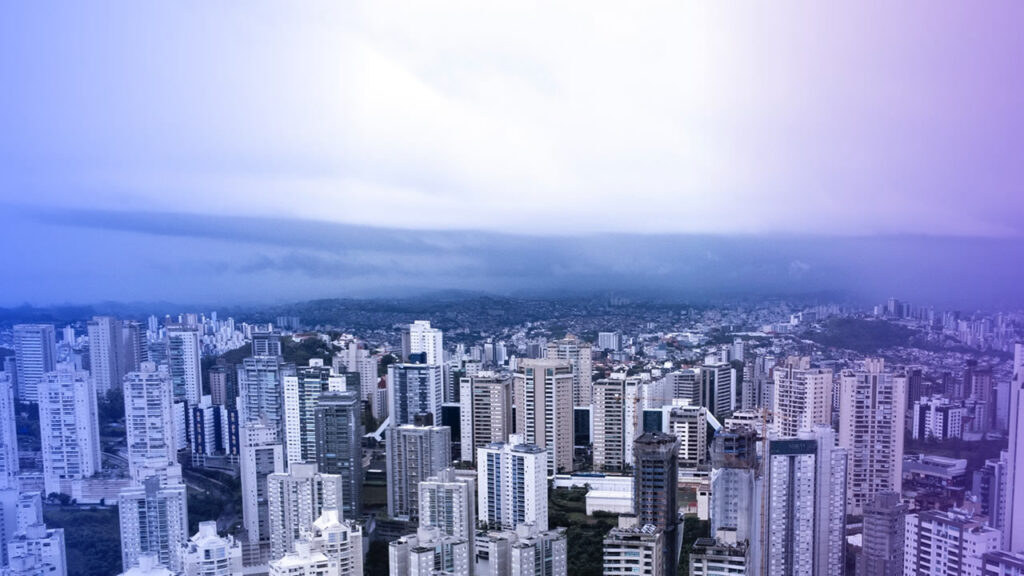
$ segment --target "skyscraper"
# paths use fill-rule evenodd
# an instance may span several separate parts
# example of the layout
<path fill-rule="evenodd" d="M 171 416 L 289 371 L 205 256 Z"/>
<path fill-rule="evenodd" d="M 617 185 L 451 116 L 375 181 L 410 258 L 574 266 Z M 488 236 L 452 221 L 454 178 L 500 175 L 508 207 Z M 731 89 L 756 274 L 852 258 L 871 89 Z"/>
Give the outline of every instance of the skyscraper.
<path fill-rule="evenodd" d="M 188 523 L 186 489 L 181 480 L 179 467 L 175 466 L 168 470 L 167 478 L 156 475 L 146 478 L 141 484 L 122 490 L 118 500 L 123 568 L 127 571 L 138 564 L 143 554 L 156 554 L 162 564 L 174 572 L 182 570 L 181 554 L 188 537 L 187 532 Z"/>
<path fill-rule="evenodd" d="M 721 421 L 729 417 L 736 408 L 737 398 L 737 387 L 735 371 L 730 364 L 726 363 L 703 364 L 700 368 L 700 405 L 706 408 L 717 419 Z"/>
<path fill-rule="evenodd" d="M 519 435 L 511 435 L 507 443 L 496 443 L 477 449 L 478 499 L 480 521 L 495 529 L 512 530 L 520 524 L 531 524 L 541 531 L 548 530 L 547 483 L 547 460 L 545 451 L 536 445 L 524 443 Z"/>
<path fill-rule="evenodd" d="M 453 469 L 449 468 L 419 483 L 419 525 L 423 528 L 436 528 L 444 535 L 464 539 L 469 542 L 470 558 L 473 558 L 473 542 L 476 532 L 475 479 L 471 477 L 457 476 Z"/>
<path fill-rule="evenodd" d="M 20 469 L 16 430 L 16 418 L 14 402 L 13 380 L 10 375 L 4 372 L 0 372 L 0 490 L 11 487 L 15 485 L 16 477 Z"/>
<path fill-rule="evenodd" d="M 98 394 L 105 395 L 108 391 L 121 385 L 125 366 L 122 329 L 122 324 L 118 319 L 108 316 L 94 316 L 87 324 L 87 331 L 89 342 L 89 368 Z"/>
<path fill-rule="evenodd" d="M 24 402 L 38 402 L 38 385 L 45 373 L 52 372 L 56 365 L 56 343 L 54 326 L 49 324 L 18 324 L 13 327 L 13 340 L 16 364 L 15 397 Z"/>
<path fill-rule="evenodd" d="M 843 371 L 841 376 L 842 388 L 838 445 L 848 453 L 847 513 L 860 515 L 868 501 L 881 491 L 901 492 L 902 483 L 902 466 L 904 450 L 904 421 L 906 409 L 906 376 L 886 371 L 883 359 L 867 359 L 861 371 Z"/>
<path fill-rule="evenodd" d="M 46 373 L 39 385 L 39 412 L 45 488 L 47 493 L 71 493 L 69 481 L 88 478 L 102 469 L 102 463 L 99 436 L 96 394 L 89 373 L 75 368 L 72 363 L 60 363 L 53 372 Z"/>
<path fill-rule="evenodd" d="M 267 478 L 270 474 L 283 473 L 285 469 L 285 462 L 283 445 L 279 440 L 277 429 L 257 420 L 245 422 L 240 429 L 240 470 L 242 493 L 243 521 L 247 536 L 244 548 L 243 562 L 247 565 L 257 565 L 265 563 L 270 553 L 270 523 Z"/>
<path fill-rule="evenodd" d="M 331 367 L 323 365 L 322 359 L 310 359 L 309 366 L 298 368 L 295 375 L 285 375 L 283 381 L 283 399 L 285 416 L 286 456 L 289 463 L 298 462 L 316 462 L 316 428 L 315 413 L 320 396 L 327 392 L 342 392 L 345 388 L 345 382 L 342 377 L 333 373 Z"/>
<path fill-rule="evenodd" d="M 237 378 L 239 389 L 239 396 L 237 400 L 240 421 L 260 420 L 277 431 L 278 438 L 283 444 L 285 440 L 285 421 L 283 401 L 283 377 L 295 374 L 296 369 L 293 364 L 286 364 L 280 356 L 253 356 L 243 360 L 237 371 Z"/>
<path fill-rule="evenodd" d="M 713 440 L 711 450 L 712 467 L 710 476 L 711 488 L 710 511 L 712 536 L 716 537 L 725 531 L 733 534 L 733 541 L 749 543 L 749 548 L 756 551 L 759 540 L 760 521 L 761 479 L 758 472 L 757 433 L 748 427 L 738 426 L 718 431 Z"/>
<path fill-rule="evenodd" d="M 402 329 L 402 361 L 408 363 L 413 354 L 425 354 L 425 364 L 438 366 L 444 363 L 443 346 L 443 335 L 441 330 L 432 327 L 429 321 L 418 320 Z"/>
<path fill-rule="evenodd" d="M 900 494 L 893 492 L 880 492 L 865 506 L 862 552 L 856 563 L 857 576 L 902 576 L 904 572 L 904 543 L 906 506 L 902 504 Z"/>
<path fill-rule="evenodd" d="M 481 372 L 475 375 L 460 378 L 461 458 L 465 461 L 473 461 L 476 455 L 476 449 L 496 442 L 505 442 L 513 429 L 512 381 L 510 377 L 489 372 Z"/>
<path fill-rule="evenodd" d="M 550 360 L 559 360 L 568 361 L 571 367 L 572 376 L 571 401 L 573 406 L 589 406 L 592 402 L 592 345 L 582 341 L 570 334 L 563 339 L 547 342 L 546 358 Z"/>
<path fill-rule="evenodd" d="M 201 353 L 199 333 L 195 327 L 178 325 L 167 327 L 168 354 L 167 358 L 172 385 L 173 397 L 176 402 L 185 401 L 190 407 L 199 403 L 202 392 L 201 365 Z"/>
<path fill-rule="evenodd" d="M 634 483 L 633 490 L 634 508 L 637 518 L 637 526 L 644 530 L 649 525 L 659 532 L 664 533 L 664 566 L 676 566 L 678 562 L 678 540 L 679 534 L 677 528 L 679 522 L 677 500 L 679 441 L 674 435 L 657 432 L 647 432 L 636 439 L 634 446 Z"/>
<path fill-rule="evenodd" d="M 774 383 L 773 414 L 775 426 L 781 437 L 794 437 L 799 430 L 809 429 L 815 426 L 831 426 L 832 391 L 833 387 L 831 370 L 820 369 L 811 369 L 809 357 L 791 357 L 773 369 Z"/>
<path fill-rule="evenodd" d="M 768 443 L 767 468 L 767 516 L 763 521 L 763 559 L 769 576 L 796 574 L 812 574 L 820 576 L 842 576 L 845 564 L 845 500 L 846 454 L 844 450 L 834 448 L 834 434 L 830 428 L 817 428 L 810 431 L 801 431 L 796 438 L 773 438 Z"/>
<path fill-rule="evenodd" d="M 405 425 L 389 427 L 386 432 L 386 452 L 388 487 L 388 515 L 393 518 L 416 521 L 419 514 L 419 483 L 435 475 L 451 465 L 450 427 L 442 426 L 420 426 Z"/>
<path fill-rule="evenodd" d="M 602 379 L 593 383 L 592 391 L 594 427 L 592 440 L 593 446 L 593 466 L 595 470 L 606 471 L 622 471 L 627 465 L 625 445 L 632 442 L 632 438 L 626 438 L 626 379 Z"/>
<path fill-rule="evenodd" d="M 468 539 L 446 535 L 436 528 L 420 528 L 417 533 L 405 536 L 389 543 L 389 576 L 419 576 L 433 574 L 449 576 L 470 576 L 473 559 L 470 554 L 471 545 Z"/>
<path fill-rule="evenodd" d="M 516 433 L 522 436 L 525 444 L 533 444 L 545 450 L 548 458 L 548 476 L 573 469 L 573 405 L 572 401 L 573 369 L 569 361 L 548 359 L 542 360 L 525 359 L 518 367 L 514 375 L 514 397 L 516 405 Z"/>
<path fill-rule="evenodd" d="M 176 436 L 174 428 L 173 407 L 170 376 L 165 366 L 158 367 L 151 362 L 143 362 L 140 371 L 127 374 L 124 379 L 125 420 L 130 477 L 139 482 L 176 461 Z"/>
<path fill-rule="evenodd" d="M 320 396 L 315 411 L 315 437 L 316 449 L 315 458 L 320 472 L 339 475 L 342 479 L 342 493 L 340 506 L 343 517 L 354 519 L 362 514 L 362 490 L 364 475 L 362 464 L 362 439 L 364 432 L 362 420 L 362 403 L 358 397 L 358 391 L 349 390 L 342 392 L 326 392 Z"/>
<path fill-rule="evenodd" d="M 1009 443 L 1007 452 L 1006 499 L 1002 545 L 1007 551 L 1024 553 L 1024 437 L 1024 374 L 1024 343 L 1016 343 L 1015 348 L 1013 375 L 1010 397 L 1009 420 Z"/>
<path fill-rule="evenodd" d="M 425 417 L 430 417 L 429 424 L 441 424 L 441 407 L 443 399 L 443 381 L 441 365 L 428 364 L 390 364 L 388 368 L 388 390 L 389 406 L 388 413 L 393 427 L 408 424 L 426 423 Z"/>
<path fill-rule="evenodd" d="M 668 413 L 668 433 L 678 436 L 679 442 L 678 467 L 693 470 L 705 467 L 707 463 L 707 433 L 708 429 L 707 414 L 707 409 L 701 406 L 685 405 L 683 406 L 672 406 Z"/>
<path fill-rule="evenodd" d="M 537 527 L 530 525 L 521 525 L 516 527 L 516 540 L 510 547 L 510 576 L 566 576 L 568 572 L 567 555 L 567 544 L 566 529 L 561 527 L 541 532 Z"/>
<path fill-rule="evenodd" d="M 271 550 L 271 558 L 277 559 L 295 550 L 295 542 L 305 534 L 313 531 L 315 522 L 321 517 L 325 510 L 337 510 L 342 492 L 341 476 L 319 473 L 315 463 L 291 463 L 287 473 L 275 473 L 267 476 L 267 485 Z"/>

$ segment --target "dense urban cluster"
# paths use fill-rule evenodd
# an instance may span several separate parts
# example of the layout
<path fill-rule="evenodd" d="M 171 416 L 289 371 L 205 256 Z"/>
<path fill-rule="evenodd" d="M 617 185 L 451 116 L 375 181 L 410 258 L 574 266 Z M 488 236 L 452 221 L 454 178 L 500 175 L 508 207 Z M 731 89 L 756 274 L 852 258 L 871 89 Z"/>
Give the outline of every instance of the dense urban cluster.
<path fill-rule="evenodd" d="M 782 302 L 685 306 L 644 304 L 618 299 L 574 302 L 466 300 L 414 312 L 399 305 L 310 303 L 304 310 L 244 322 L 197 314 L 131 319 L 100 315 L 61 323 L 13 323 L 0 329 L 3 371 L 0 375 L 0 576 L 123 574 L 127 576 L 438 576 L 893 575 L 1023 576 L 1024 557 L 1024 315 L 944 312 L 892 299 L 870 310 Z M 116 518 L 116 540 L 103 538 L 103 518 Z"/>

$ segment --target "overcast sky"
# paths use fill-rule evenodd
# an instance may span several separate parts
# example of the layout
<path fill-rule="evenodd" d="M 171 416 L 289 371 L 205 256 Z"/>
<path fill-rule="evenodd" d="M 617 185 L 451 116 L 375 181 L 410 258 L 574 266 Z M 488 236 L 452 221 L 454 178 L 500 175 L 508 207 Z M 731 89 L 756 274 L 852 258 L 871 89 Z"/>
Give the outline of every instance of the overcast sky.
<path fill-rule="evenodd" d="M 262 2 L 117 0 L 92 2 L 18 2 L 7 5 L 0 23 L 0 207 L 14 223 L 0 237 L 8 245 L 30 234 L 84 243 L 53 210 L 81 209 L 138 215 L 180 214 L 306 220 L 397 229 L 472 230 L 529 235 L 627 233 L 695 234 L 928 235 L 1019 237 L 1024 231 L 1024 3 L 1015 1 L 554 3 L 546 2 Z M 39 283 L 58 276 L 36 257 L 24 267 L 40 267 Z M 94 235 L 111 219 L 91 221 Z"/>

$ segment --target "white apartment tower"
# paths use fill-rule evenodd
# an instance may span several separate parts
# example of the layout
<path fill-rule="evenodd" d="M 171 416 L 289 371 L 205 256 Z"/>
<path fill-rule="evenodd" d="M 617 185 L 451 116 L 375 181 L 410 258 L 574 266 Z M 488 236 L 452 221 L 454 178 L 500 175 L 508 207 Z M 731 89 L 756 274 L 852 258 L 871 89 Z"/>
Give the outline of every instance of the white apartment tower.
<path fill-rule="evenodd" d="M 246 565 L 264 563 L 270 552 L 270 518 L 267 479 L 271 474 L 280 474 L 285 472 L 285 463 L 283 445 L 279 440 L 276 428 L 267 425 L 260 421 L 249 421 L 242 424 L 240 431 L 240 470 L 242 493 L 243 521 L 248 537 L 244 558 Z"/>
<path fill-rule="evenodd" d="M 97 398 L 89 372 L 78 370 L 71 363 L 59 363 L 55 371 L 45 374 L 39 385 L 39 412 L 45 488 L 47 493 L 71 493 L 68 481 L 87 478 L 101 470 L 102 465 L 98 425 Z"/>
<path fill-rule="evenodd" d="M 480 372 L 475 375 L 460 378 L 460 387 L 461 454 L 464 461 L 473 461 L 477 448 L 497 442 L 505 442 L 512 431 L 513 423 L 512 382 L 510 377 L 489 372 Z"/>
<path fill-rule="evenodd" d="M 476 529 L 476 495 L 475 478 L 456 475 L 455 469 L 448 468 L 419 483 L 419 523 L 420 527 L 437 528 L 446 535 L 464 538 L 472 542 Z"/>
<path fill-rule="evenodd" d="M 388 513 L 390 517 L 414 521 L 418 519 L 419 511 L 419 483 L 438 474 L 442 470 L 451 466 L 450 428 L 445 426 L 420 426 L 405 425 L 389 427 L 386 432 L 386 453 L 388 488 Z"/>
<path fill-rule="evenodd" d="M 241 546 L 232 536 L 220 537 L 217 532 L 217 526 L 215 521 L 199 522 L 198 531 L 185 544 L 182 552 L 183 576 L 241 576 L 243 568 Z"/>
<path fill-rule="evenodd" d="M 906 376 L 885 371 L 884 361 L 880 359 L 867 359 L 861 371 L 844 371 L 841 375 L 841 401 L 838 445 L 848 452 L 847 512 L 851 514 L 861 515 L 864 507 L 878 492 L 900 492 L 902 485 L 902 465 L 904 450 L 904 424 L 906 408 Z"/>
<path fill-rule="evenodd" d="M 987 527 L 981 522 L 959 512 L 942 512 L 934 509 L 914 514 L 908 514 L 905 519 L 904 548 L 904 576 L 913 576 L 939 574 L 955 574 L 959 576 L 990 576 L 982 571 L 984 554 L 999 550 L 1000 534 L 997 530 Z"/>
<path fill-rule="evenodd" d="M 187 531 L 188 523 L 186 489 L 181 480 L 179 467 L 169 468 L 166 478 L 156 475 L 146 478 L 141 484 L 122 490 L 118 500 L 123 568 L 127 570 L 138 565 L 143 554 L 155 554 L 162 565 L 176 573 L 182 571 L 182 552 L 188 537 Z"/>
<path fill-rule="evenodd" d="M 322 516 L 325 509 L 338 510 L 341 504 L 342 480 L 339 475 L 318 473 L 316 463 L 292 463 L 287 473 L 270 474 L 267 479 L 271 558 L 277 559 L 295 550 L 295 544 L 304 534 L 313 530 L 314 522 Z"/>
<path fill-rule="evenodd" d="M 409 362 L 412 354 L 425 354 L 426 358 L 425 363 L 431 365 L 440 365 L 444 363 L 443 346 L 443 335 L 441 330 L 432 328 L 429 321 L 418 320 L 403 329 L 402 338 L 402 362 Z"/>
<path fill-rule="evenodd" d="M 833 375 L 831 370 L 821 369 L 811 369 L 809 357 L 790 357 L 780 365 L 776 365 L 772 372 L 774 377 L 774 395 L 773 402 L 774 420 L 778 433 L 785 438 L 795 436 L 799 430 L 831 425 L 831 409 L 832 405 Z"/>
<path fill-rule="evenodd" d="M 542 532 L 548 530 L 547 481 L 547 460 L 545 450 L 535 445 L 523 443 L 522 436 L 512 435 L 507 443 L 497 443 L 477 449 L 478 505 L 480 521 L 491 527 L 512 530 L 522 524 L 531 524 Z"/>
<path fill-rule="evenodd" d="M 38 402 L 38 386 L 44 375 L 54 370 L 56 365 L 56 340 L 54 326 L 49 324 L 18 324 L 13 327 L 13 342 L 15 353 L 16 376 L 15 385 L 15 395 L 21 402 Z"/>
<path fill-rule="evenodd" d="M 134 481 L 139 482 L 176 461 L 176 436 L 174 426 L 172 390 L 170 376 L 165 366 L 157 367 L 153 362 L 143 362 L 139 371 L 127 374 L 124 379 L 125 420 L 128 450 L 129 472 Z"/>
<path fill-rule="evenodd" d="M 834 434 L 830 428 L 817 428 L 812 431 L 801 431 L 796 438 L 779 438 L 769 440 L 767 462 L 767 517 L 763 521 L 764 560 L 769 576 L 799 575 L 816 576 L 842 576 L 845 565 L 845 501 L 846 454 L 844 450 L 834 448 Z"/>
<path fill-rule="evenodd" d="M 625 528 L 613 528 L 605 538 L 603 544 L 603 576 L 634 576 L 639 573 L 648 576 L 669 576 L 675 573 L 675 569 L 666 569 L 664 548 L 667 543 L 663 532 L 650 525 Z"/>
<path fill-rule="evenodd" d="M 316 420 L 315 415 L 319 397 L 326 392 L 341 392 L 345 390 L 345 381 L 343 377 L 333 373 L 331 367 L 323 365 L 322 359 L 311 359 L 307 367 L 298 368 L 295 375 L 288 375 L 283 377 L 283 398 L 285 417 L 286 455 L 289 463 L 300 462 L 316 462 Z"/>
<path fill-rule="evenodd" d="M 523 443 L 535 445 L 545 450 L 548 460 L 548 476 L 573 469 L 573 404 L 572 400 L 573 368 L 569 361 L 546 359 L 542 360 L 524 359 L 514 374 L 514 398 L 516 405 L 516 430 Z"/>
<path fill-rule="evenodd" d="M 569 362 L 571 366 L 572 376 L 571 402 L 573 406 L 589 406 L 592 401 L 592 344 L 580 341 L 576 336 L 569 334 L 564 339 L 548 342 L 545 357 L 550 360 L 560 360 Z"/>
<path fill-rule="evenodd" d="M 122 358 L 123 345 L 122 324 L 118 319 L 108 316 L 95 316 L 87 323 L 87 331 L 89 342 L 89 365 L 97 393 L 104 395 L 110 390 L 120 386 L 123 376 L 124 362 Z"/>
<path fill-rule="evenodd" d="M 269 563 L 269 576 L 363 576 L 362 530 L 358 525 L 342 520 L 337 510 L 328 509 L 314 522 L 312 530 L 295 542 L 295 550 Z"/>
<path fill-rule="evenodd" d="M 202 393 L 200 336 L 198 330 L 192 326 L 171 325 L 167 329 L 168 355 L 167 359 L 172 385 L 172 389 L 175 401 L 184 401 L 190 406 L 198 405 Z"/>

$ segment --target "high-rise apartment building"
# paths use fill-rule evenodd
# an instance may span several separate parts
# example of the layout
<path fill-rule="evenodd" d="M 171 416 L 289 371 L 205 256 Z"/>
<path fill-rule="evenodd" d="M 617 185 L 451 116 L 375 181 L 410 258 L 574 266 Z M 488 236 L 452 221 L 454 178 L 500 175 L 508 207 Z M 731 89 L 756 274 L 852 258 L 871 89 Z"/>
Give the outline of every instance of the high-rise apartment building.
<path fill-rule="evenodd" d="M 560 360 L 569 362 L 572 374 L 571 401 L 573 406 L 589 406 L 592 402 L 592 345 L 581 341 L 571 334 L 560 340 L 555 340 L 547 343 L 546 358 L 550 360 Z"/>
<path fill-rule="evenodd" d="M 122 322 L 115 318 L 108 316 L 94 316 L 87 324 L 87 331 L 89 342 L 89 369 L 93 379 L 97 393 L 104 395 L 110 390 L 120 386 L 122 381 L 126 364 L 124 356 L 124 344 L 122 332 Z"/>
<path fill-rule="evenodd" d="M 912 437 L 916 440 L 922 440 L 929 439 L 941 441 L 952 439 L 961 439 L 963 431 L 963 422 L 966 416 L 966 409 L 959 403 L 954 403 L 942 396 L 934 396 L 930 397 L 922 397 L 914 401 L 912 408 L 913 419 L 911 433 Z"/>
<path fill-rule="evenodd" d="M 174 428 L 172 390 L 170 376 L 165 366 L 158 367 L 151 362 L 144 362 L 139 371 L 127 374 L 124 379 L 125 422 L 127 439 L 130 476 L 138 483 L 176 461 L 176 434 Z"/>
<path fill-rule="evenodd" d="M 947 512 L 929 510 L 905 516 L 904 553 L 904 574 L 913 576 L 937 574 L 955 574 L 959 576 L 990 576 L 982 572 L 984 555 L 999 550 L 1000 533 L 965 514 L 953 511 Z"/>
<path fill-rule="evenodd" d="M 831 426 L 831 418 L 833 383 L 833 375 L 831 370 L 810 368 L 810 359 L 806 357 L 790 357 L 783 363 L 774 367 L 772 372 L 774 379 L 774 392 L 773 407 L 775 428 L 782 437 L 793 437 L 801 430 L 819 426 Z"/>
<path fill-rule="evenodd" d="M 311 359 L 308 366 L 297 368 L 295 375 L 286 375 L 283 379 L 283 399 L 285 418 L 286 455 L 289 463 L 300 462 L 316 462 L 316 427 L 315 414 L 319 398 L 326 392 L 340 392 L 345 390 L 345 381 L 343 377 L 333 373 L 332 368 L 324 365 L 322 359 Z"/>
<path fill-rule="evenodd" d="M 686 401 L 693 405 L 700 405 L 700 370 L 691 368 L 684 368 L 671 373 L 666 377 L 670 379 L 672 390 L 672 395 L 673 399 Z"/>
<path fill-rule="evenodd" d="M 446 535 L 436 528 L 420 528 L 417 533 L 405 536 L 389 543 L 389 576 L 420 576 L 438 574 L 449 576 L 470 576 L 473 563 L 470 540 Z"/>
<path fill-rule="evenodd" d="M 337 510 L 327 509 L 313 525 L 313 530 L 295 542 L 294 551 L 269 563 L 269 576 L 363 576 L 362 530 L 358 525 L 351 522 L 342 520 Z"/>
<path fill-rule="evenodd" d="M 1024 374 L 1024 343 L 1016 343 L 1015 348 L 1009 410 L 1009 441 L 1006 461 L 1006 496 L 1002 545 L 1004 549 L 1017 553 L 1024 553 L 1024 437 Z"/>
<path fill-rule="evenodd" d="M 118 501 L 123 569 L 127 570 L 138 565 L 142 554 L 155 554 L 161 563 L 175 573 L 182 571 L 182 551 L 186 543 L 188 522 L 186 487 L 181 481 L 180 467 L 173 466 L 164 477 L 155 475 L 145 479 L 141 484 L 121 490 Z"/>
<path fill-rule="evenodd" d="M 242 552 L 240 544 L 231 536 L 222 537 L 217 534 L 217 523 L 213 521 L 199 522 L 198 531 L 185 544 L 181 554 L 184 576 L 239 576 L 243 574 Z"/>
<path fill-rule="evenodd" d="M 668 433 L 675 435 L 679 440 L 678 466 L 685 469 L 696 470 L 706 466 L 708 451 L 707 433 L 708 429 L 707 411 L 705 407 L 692 405 L 672 406 L 668 413 Z"/>
<path fill-rule="evenodd" d="M 477 468 L 478 504 L 480 521 L 494 529 L 513 530 L 520 524 L 531 524 L 541 531 L 548 530 L 547 483 L 547 458 L 544 450 L 536 445 L 523 443 L 522 437 L 513 434 L 506 443 L 496 443 L 477 449 Z"/>
<path fill-rule="evenodd" d="M 626 528 L 613 528 L 603 540 L 603 576 L 633 576 L 640 574 L 647 576 L 668 576 L 674 574 L 675 570 L 666 568 L 666 548 L 672 544 L 666 542 L 665 533 L 649 525 Z"/>
<path fill-rule="evenodd" d="M 707 409 L 717 419 L 721 421 L 730 416 L 737 406 L 737 380 L 735 372 L 731 364 L 722 362 L 702 365 L 699 372 L 700 380 L 699 384 L 700 400 L 699 404 Z"/>
<path fill-rule="evenodd" d="M 904 424 L 906 408 L 906 376 L 886 371 L 882 359 L 867 359 L 860 371 L 843 371 L 841 378 L 842 397 L 839 427 L 839 446 L 845 449 L 848 455 L 847 494 L 847 513 L 861 515 L 864 507 L 878 492 L 900 492 L 902 485 L 902 467 L 904 451 Z"/>
<path fill-rule="evenodd" d="M 43 520 L 41 495 L 36 492 L 27 492 L 21 494 L 18 500 L 17 511 L 18 520 L 16 534 L 4 541 L 7 554 L 13 567 L 20 565 L 33 568 L 28 573 L 49 576 L 67 576 L 68 568 L 66 555 L 64 530 L 60 528 L 54 529 L 47 528 Z M 19 574 L 17 567 L 9 572 L 14 576 Z"/>
<path fill-rule="evenodd" d="M 510 545 L 510 576 L 566 576 L 568 572 L 567 555 L 567 540 L 565 528 L 555 528 L 551 530 L 542 531 L 531 525 L 519 525 L 516 530 L 516 541 Z"/>
<path fill-rule="evenodd" d="M 13 343 L 15 351 L 16 374 L 15 379 L 15 397 L 24 402 L 38 402 L 38 386 L 44 374 L 54 371 L 57 362 L 56 353 L 56 340 L 54 326 L 49 324 L 18 324 L 13 327 Z"/>
<path fill-rule="evenodd" d="M 296 367 L 292 364 L 286 364 L 280 356 L 254 356 L 243 360 L 237 371 L 239 394 L 237 401 L 240 421 L 261 420 L 267 425 L 275 429 L 281 442 L 285 442 L 285 420 L 283 400 L 283 386 L 284 378 L 296 374 Z"/>
<path fill-rule="evenodd" d="M 632 444 L 633 438 L 627 438 L 626 413 L 627 400 L 625 379 L 602 379 L 593 383 L 593 411 L 594 427 L 592 439 L 593 453 L 593 466 L 596 471 L 621 471 L 632 461 L 626 460 L 626 443 Z"/>
<path fill-rule="evenodd" d="M 243 523 L 248 537 L 244 545 L 243 560 L 246 566 L 263 564 L 269 559 L 271 534 L 267 478 L 272 474 L 280 474 L 285 472 L 285 462 L 283 444 L 279 439 L 277 429 L 257 420 L 245 422 L 240 429 L 240 476 L 242 491 L 242 501 Z"/>
<path fill-rule="evenodd" d="M 267 485 L 271 550 L 271 558 L 278 559 L 295 550 L 295 542 L 314 529 L 314 523 L 321 517 L 325 510 L 337 510 L 342 492 L 341 476 L 319 473 L 315 463 L 291 463 L 287 473 L 275 473 L 267 476 Z"/>
<path fill-rule="evenodd" d="M 417 521 L 419 513 L 419 483 L 437 474 L 452 464 L 451 453 L 450 428 L 445 426 L 422 426 L 405 425 L 389 427 L 386 433 L 386 453 L 388 488 L 388 513 L 390 517 L 412 521 Z"/>
<path fill-rule="evenodd" d="M 16 429 L 16 418 L 14 402 L 14 392 L 13 379 L 6 372 L 0 372 L 0 490 L 14 486 L 20 469 Z"/>
<path fill-rule="evenodd" d="M 252 330 L 251 337 L 252 356 L 257 357 L 267 356 L 272 357 L 282 356 L 281 332 L 265 326 L 257 330 Z"/>
<path fill-rule="evenodd" d="M 388 392 L 389 404 L 388 413 L 393 427 L 408 424 L 426 424 L 439 425 L 441 421 L 441 408 L 443 400 L 443 385 L 442 366 L 434 364 L 390 364 L 388 368 Z"/>
<path fill-rule="evenodd" d="M 100 449 L 96 394 L 89 372 L 77 369 L 71 363 L 59 363 L 54 371 L 45 374 L 38 387 L 41 447 L 45 488 L 47 493 L 71 493 L 69 481 L 88 478 L 102 469 L 102 455 Z"/>
<path fill-rule="evenodd" d="M 757 449 L 757 433 L 748 427 L 739 426 L 723 429 L 716 433 L 711 446 L 711 495 L 710 502 L 711 534 L 717 536 L 724 533 L 731 533 L 733 542 L 747 543 L 751 550 L 757 551 L 759 542 L 762 492 L 762 480 L 759 476 Z"/>
<path fill-rule="evenodd" d="M 468 540 L 470 546 L 470 557 L 473 558 L 473 543 L 476 531 L 475 481 L 474 477 L 458 476 L 454 469 L 448 468 L 419 483 L 419 527 L 424 528 L 436 528 L 444 535 Z"/>
<path fill-rule="evenodd" d="M 355 389 L 341 392 L 326 392 L 320 396 L 314 413 L 316 450 L 314 458 L 321 473 L 340 475 L 342 481 L 342 491 L 340 508 L 344 518 L 356 519 L 362 514 L 362 493 L 364 474 L 362 463 L 362 440 L 364 433 L 362 418 L 363 406 Z"/>
<path fill-rule="evenodd" d="M 906 505 L 902 504 L 900 494 L 892 492 L 880 492 L 864 509 L 862 550 L 856 564 L 856 576 L 904 576 L 904 546 Z"/>
<path fill-rule="evenodd" d="M 185 401 L 190 407 L 198 404 L 202 393 L 200 336 L 198 330 L 192 326 L 175 325 L 167 327 L 166 334 L 168 345 L 168 354 L 167 361 L 175 401 Z"/>
<path fill-rule="evenodd" d="M 460 378 L 460 413 L 461 423 L 460 436 L 462 461 L 474 461 L 477 448 L 498 442 L 505 442 L 513 430 L 512 379 L 507 375 L 501 375 L 490 372 L 480 372 L 474 375 Z"/>
<path fill-rule="evenodd" d="M 425 354 L 425 364 L 438 366 L 444 363 L 443 346 L 443 335 L 441 330 L 431 327 L 430 322 L 419 320 L 403 328 L 402 337 L 402 362 L 409 362 L 412 355 L 417 354 Z"/>
<path fill-rule="evenodd" d="M 533 444 L 545 450 L 548 458 L 548 476 L 573 469 L 573 404 L 572 400 L 573 368 L 569 361 L 548 359 L 542 360 L 527 359 L 520 363 L 514 375 L 514 399 L 516 406 L 516 433 L 522 436 L 524 443 Z"/>
<path fill-rule="evenodd" d="M 676 566 L 678 557 L 679 535 L 678 527 L 679 519 L 677 500 L 679 440 L 676 436 L 659 432 L 647 432 L 637 438 L 634 444 L 634 480 L 633 491 L 634 509 L 637 519 L 636 525 L 642 529 L 652 526 L 655 530 L 664 534 L 664 566 Z"/>
<path fill-rule="evenodd" d="M 842 576 L 845 568 L 845 501 L 846 455 L 845 450 L 834 448 L 834 434 L 830 428 L 817 428 L 810 431 L 801 431 L 796 438 L 773 438 L 768 443 L 766 516 L 763 521 L 763 560 L 769 575 L 810 574 L 824 576 Z"/>

